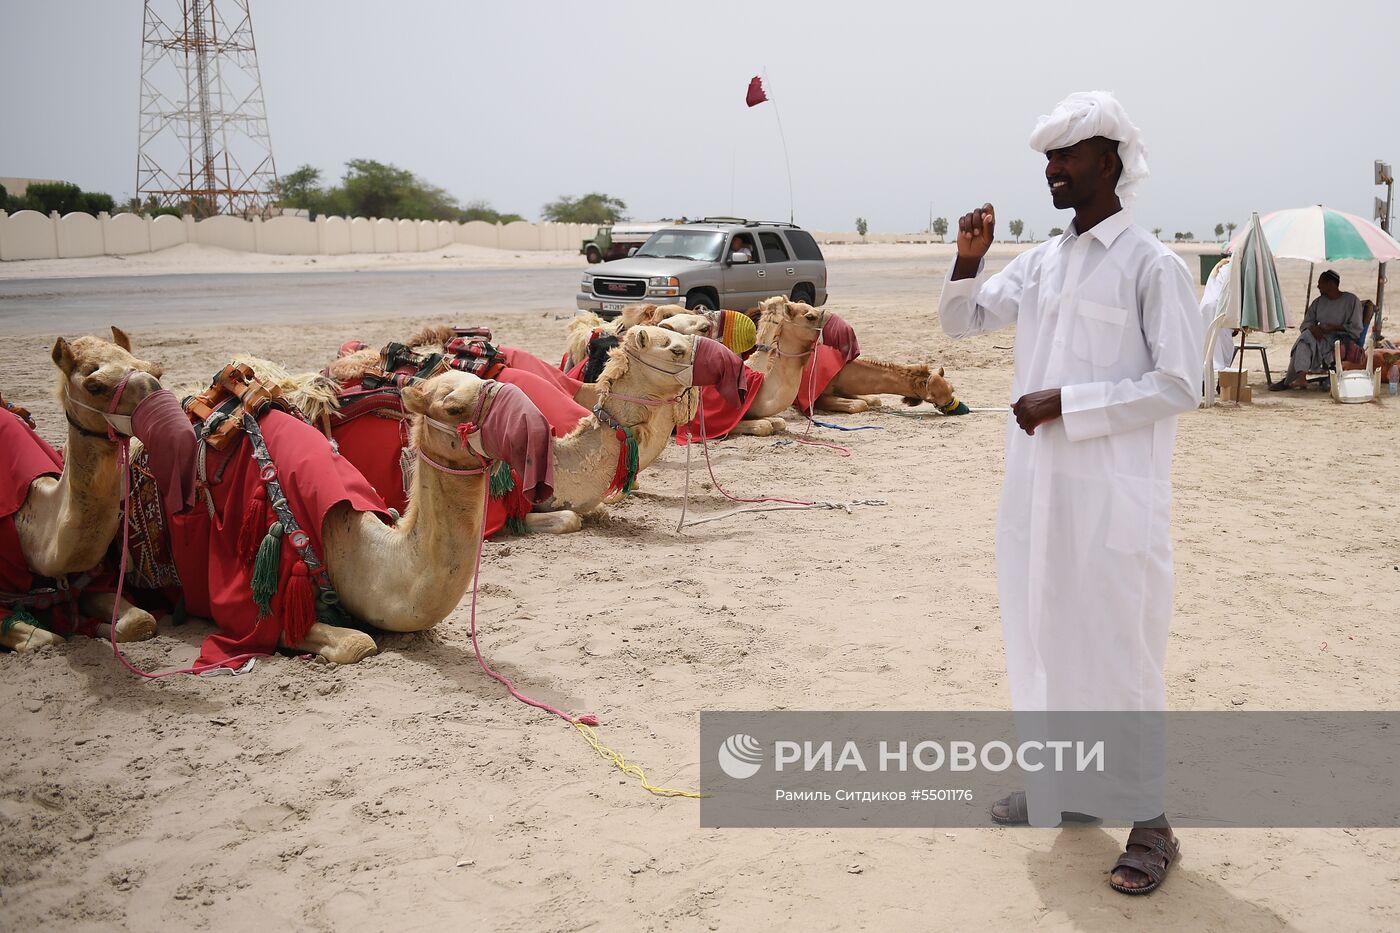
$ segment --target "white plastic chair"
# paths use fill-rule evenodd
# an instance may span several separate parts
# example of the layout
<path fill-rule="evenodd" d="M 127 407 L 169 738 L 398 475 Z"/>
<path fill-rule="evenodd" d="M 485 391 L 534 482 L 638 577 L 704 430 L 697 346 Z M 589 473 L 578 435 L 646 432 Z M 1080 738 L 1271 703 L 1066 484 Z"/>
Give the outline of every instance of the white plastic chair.
<path fill-rule="evenodd" d="M 1334 343 L 1334 368 L 1331 373 L 1330 392 L 1334 401 L 1341 403 L 1361 403 L 1375 401 L 1379 398 L 1380 371 L 1375 367 L 1373 349 L 1374 335 L 1368 335 L 1365 347 L 1366 366 L 1364 370 L 1342 370 L 1342 347 L 1340 339 Z"/>

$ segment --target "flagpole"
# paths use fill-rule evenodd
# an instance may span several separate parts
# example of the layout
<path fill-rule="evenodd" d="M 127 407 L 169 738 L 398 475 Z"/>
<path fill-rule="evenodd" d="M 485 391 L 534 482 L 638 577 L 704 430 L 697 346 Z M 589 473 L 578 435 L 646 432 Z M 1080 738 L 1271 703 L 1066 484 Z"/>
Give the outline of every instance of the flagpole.
<path fill-rule="evenodd" d="M 789 188 L 790 216 L 790 223 L 795 223 L 793 188 L 789 154 L 778 108 L 774 97 L 768 96 L 768 102 L 772 103 L 779 130 L 784 152 Z M 765 93 L 768 88 L 768 76 L 765 68 L 763 73 Z"/>

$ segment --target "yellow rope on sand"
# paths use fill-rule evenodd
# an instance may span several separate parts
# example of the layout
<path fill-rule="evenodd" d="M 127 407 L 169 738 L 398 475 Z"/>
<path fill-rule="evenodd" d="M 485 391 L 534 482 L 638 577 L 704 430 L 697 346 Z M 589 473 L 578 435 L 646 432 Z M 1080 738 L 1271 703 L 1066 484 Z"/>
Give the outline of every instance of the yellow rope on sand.
<path fill-rule="evenodd" d="M 582 723 L 576 722 L 572 724 L 599 755 L 613 763 L 619 770 L 638 779 L 644 789 L 657 796 L 699 799 L 705 795 L 696 792 L 674 788 L 658 787 L 650 784 L 644 772 L 640 766 L 628 762 L 618 753 L 603 745 L 598 738 L 593 728 Z"/>

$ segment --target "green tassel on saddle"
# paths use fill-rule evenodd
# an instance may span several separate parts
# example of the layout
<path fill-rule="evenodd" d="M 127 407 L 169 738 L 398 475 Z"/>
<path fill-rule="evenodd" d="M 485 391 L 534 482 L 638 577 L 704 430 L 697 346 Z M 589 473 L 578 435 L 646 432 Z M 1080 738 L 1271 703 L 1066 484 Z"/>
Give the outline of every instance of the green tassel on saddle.
<path fill-rule="evenodd" d="M 42 623 L 23 605 L 11 607 L 8 615 L 0 624 L 0 634 L 8 634 L 16 624 L 28 624 L 37 628 L 43 628 Z"/>
<path fill-rule="evenodd" d="M 251 588 L 254 600 L 259 609 L 259 617 L 267 615 L 271 609 L 271 601 L 277 591 L 279 582 L 282 542 L 284 531 L 283 525 L 278 521 L 272 523 L 258 548 L 254 562 Z"/>

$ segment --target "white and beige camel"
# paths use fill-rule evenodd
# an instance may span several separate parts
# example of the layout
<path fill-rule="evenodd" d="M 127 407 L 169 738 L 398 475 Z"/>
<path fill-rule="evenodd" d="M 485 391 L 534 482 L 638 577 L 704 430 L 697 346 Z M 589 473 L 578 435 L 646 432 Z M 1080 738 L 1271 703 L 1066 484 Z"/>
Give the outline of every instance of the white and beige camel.
<path fill-rule="evenodd" d="M 477 404 L 489 383 L 473 375 L 450 370 L 401 390 L 402 405 L 409 415 L 410 447 L 420 455 L 411 474 L 406 513 L 389 526 L 376 513 L 356 511 L 349 502 L 339 502 L 325 514 L 321 526 L 324 565 L 341 604 L 355 619 L 391 632 L 419 632 L 437 625 L 457 607 L 474 576 L 484 516 L 485 460 L 458 437 L 456 426 L 479 416 L 482 424 L 490 419 L 494 402 L 481 413 Z M 379 650 L 371 635 L 357 629 L 314 621 L 301 640 L 281 645 L 299 652 L 312 653 L 336 664 L 355 663 Z M 298 379 L 282 373 L 283 384 L 295 388 Z M 323 393 L 323 386 L 316 386 L 306 398 Z M 501 386 L 499 391 L 519 392 L 511 386 Z M 210 589 L 221 584 L 211 579 Z"/>
<path fill-rule="evenodd" d="M 113 343 L 89 335 L 72 340 L 57 339 L 50 354 L 59 372 L 58 395 L 68 423 L 63 469 L 60 477 L 42 476 L 34 479 L 14 520 L 22 554 L 32 574 L 55 579 L 90 571 L 103 560 L 119 527 L 122 489 L 118 444 L 109 438 L 103 412 L 127 418 L 150 392 L 159 389 L 160 366 L 132 356 L 129 336 L 112 326 Z M 22 651 L 63 642 L 61 636 L 28 623 L 15 621 L 0 629 L 0 646 Z M 122 600 L 115 633 L 116 641 L 127 642 L 149 638 L 156 632 L 156 619 L 149 613 Z M 111 593 L 83 593 L 78 603 L 82 616 L 109 620 L 119 596 Z M 97 635 L 111 637 L 110 623 L 98 625 Z M 111 402 L 120 385 L 121 393 L 115 408 Z"/>
<path fill-rule="evenodd" d="M 787 430 L 787 422 L 780 414 L 793 405 L 798 393 L 803 369 L 822 330 L 825 318 L 822 312 L 807 304 L 792 302 L 780 295 L 762 301 L 759 306 L 755 350 L 745 359 L 744 366 L 764 374 L 764 379 L 747 411 L 730 433 L 734 435 L 768 436 Z"/>
<path fill-rule="evenodd" d="M 941 367 L 935 374 L 927 364 L 903 364 L 859 357 L 844 366 L 815 402 L 815 410 L 842 413 L 857 413 L 881 406 L 881 395 L 898 395 L 906 405 L 917 405 L 925 401 L 943 409 L 954 401 L 954 392 Z M 712 335 L 716 327 L 711 314 L 682 310 L 666 315 L 658 325 L 682 334 Z"/>

